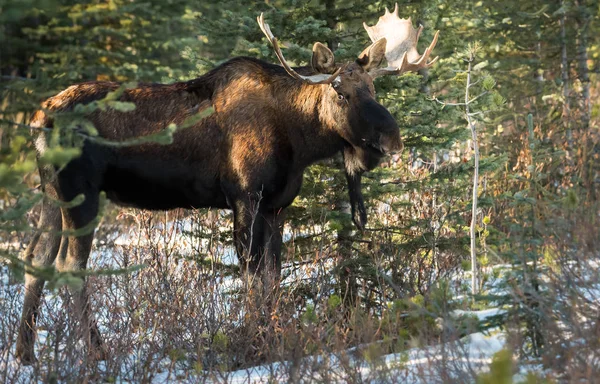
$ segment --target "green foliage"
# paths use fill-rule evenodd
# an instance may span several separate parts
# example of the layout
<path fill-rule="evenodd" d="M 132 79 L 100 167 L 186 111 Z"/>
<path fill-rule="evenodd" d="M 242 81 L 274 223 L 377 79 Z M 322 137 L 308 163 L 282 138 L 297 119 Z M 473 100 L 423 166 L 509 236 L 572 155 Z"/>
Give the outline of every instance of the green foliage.
<path fill-rule="evenodd" d="M 302 315 L 303 322 L 307 325 L 309 325 L 317 322 L 317 315 L 315 311 L 315 307 L 316 306 L 308 304 L 310 305 L 307 305 L 305 310 L 303 314 Z"/>
<path fill-rule="evenodd" d="M 513 377 L 513 367 L 512 354 L 510 350 L 504 349 L 495 354 L 490 365 L 490 371 L 479 376 L 477 380 L 477 384 L 512 384 L 513 382 L 512 375 Z"/>
<path fill-rule="evenodd" d="M 20 1 L 6 0 L 0 3 L 0 34 L 2 42 L 0 61 L 1 86 L 0 97 L 0 202 L 2 206 L 0 218 L 0 241 L 7 241 L 10 231 L 31 232 L 26 214 L 37 206 L 44 195 L 32 187 L 36 175 L 36 158 L 33 141 L 39 130 L 49 131 L 46 149 L 37 163 L 60 169 L 81 154 L 81 147 L 86 139 L 99 141 L 106 145 L 135 145 L 146 142 L 171 143 L 174 130 L 189 126 L 193 120 L 181 127 L 170 126 L 159 134 L 118 143 L 109 142 L 97 136 L 97 131 L 85 116 L 96 110 L 112 109 L 125 113 L 134 110 L 135 104 L 118 100 L 123 91 L 136 85 L 137 80 L 160 80 L 166 76 L 175 81 L 193 68 L 193 64 L 178 57 L 182 48 L 198 49 L 202 42 L 194 38 L 197 21 L 185 1 L 155 2 L 130 2 L 115 0 L 106 3 L 58 1 Z M 125 81 L 122 87 L 110 93 L 102 100 L 76 107 L 72 112 L 54 114 L 54 128 L 41 127 L 31 130 L 27 124 L 32 112 L 40 107 L 41 101 L 73 83 L 95 79 Z M 49 281 L 51 287 L 66 284 L 78 285 L 82 278 L 29 266 L 12 250 L 0 249 L 1 257 L 9 261 L 16 276 L 22 276 L 25 269 Z M 101 215 L 80 230 L 62 233 L 66 236 L 79 236 L 93 230 L 101 219 Z M 83 195 L 70 202 L 54 202 L 65 209 L 83 203 Z M 194 118 L 199 119 L 211 112 L 210 108 Z"/>
<path fill-rule="evenodd" d="M 333 311 L 337 310 L 340 307 L 342 303 L 342 298 L 341 300 L 340 296 L 333 294 L 335 295 L 331 295 L 328 299 L 327 304 L 329 311 Z"/>

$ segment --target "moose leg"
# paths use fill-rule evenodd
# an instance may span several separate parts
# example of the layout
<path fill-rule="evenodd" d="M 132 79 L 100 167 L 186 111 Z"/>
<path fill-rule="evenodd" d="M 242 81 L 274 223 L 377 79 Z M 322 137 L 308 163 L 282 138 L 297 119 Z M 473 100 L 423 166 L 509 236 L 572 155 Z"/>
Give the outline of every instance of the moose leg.
<path fill-rule="evenodd" d="M 281 254 L 283 238 L 282 238 L 285 214 L 282 210 L 272 210 L 264 215 L 265 221 L 265 227 L 264 240 L 266 251 L 269 272 L 274 272 L 275 280 L 279 280 L 281 273 L 282 262 L 281 261 Z"/>
<path fill-rule="evenodd" d="M 234 217 L 234 241 L 241 266 L 242 271 L 249 273 L 252 276 L 263 269 L 264 237 L 265 223 L 259 200 L 250 199 L 240 200 L 235 201 L 233 209 Z"/>
<path fill-rule="evenodd" d="M 86 199 L 82 205 L 72 208 L 66 208 L 62 209 L 63 230 L 70 232 L 61 246 L 57 267 L 60 271 L 81 272 L 85 270 L 93 242 L 94 231 L 82 234 L 74 233 L 83 228 L 95 219 L 98 213 L 98 192 L 94 191 L 86 194 Z M 106 358 L 106 350 L 96 323 L 91 312 L 89 301 L 86 277 L 81 274 L 82 284 L 78 287 L 69 287 L 75 302 L 75 307 L 81 322 L 84 337 L 91 357 L 96 360 L 102 360 Z"/>
<path fill-rule="evenodd" d="M 58 252 L 61 240 L 60 234 L 62 223 L 61 213 L 59 207 L 44 199 L 42 206 L 41 214 L 38 225 L 39 231 L 34 237 L 26 250 L 23 258 L 36 267 L 47 267 L 51 266 L 55 259 Z M 25 364 L 30 364 L 35 361 L 34 347 L 35 335 L 35 326 L 38 314 L 41 297 L 44 285 L 44 280 L 31 274 L 27 273 L 26 277 L 24 302 L 20 324 L 17 338 L 16 351 L 16 356 Z"/>

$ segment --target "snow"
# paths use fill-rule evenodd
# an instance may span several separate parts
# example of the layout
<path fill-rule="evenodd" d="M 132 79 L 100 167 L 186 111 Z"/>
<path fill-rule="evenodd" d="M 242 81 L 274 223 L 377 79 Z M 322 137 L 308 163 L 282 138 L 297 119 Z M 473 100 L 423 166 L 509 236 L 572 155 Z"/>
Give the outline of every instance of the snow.
<path fill-rule="evenodd" d="M 255 383 L 286 382 L 290 380 L 290 374 L 297 373 L 303 382 L 316 381 L 345 382 L 359 378 L 364 381 L 373 383 L 388 382 L 390 377 L 402 378 L 403 383 L 424 383 L 424 372 L 434 366 L 451 365 L 457 367 L 458 371 L 472 369 L 480 371 L 486 368 L 494 354 L 503 348 L 505 340 L 505 334 L 496 330 L 487 334 L 474 333 L 461 339 L 437 345 L 411 348 L 401 353 L 384 355 L 367 364 L 364 358 L 357 358 L 356 348 L 338 353 L 311 356 L 303 359 L 296 368 L 291 362 L 277 362 L 260 366 L 228 372 L 219 372 L 217 377 L 215 372 L 191 371 L 173 363 L 167 357 L 160 361 L 159 366 L 164 367 L 163 371 L 152 378 L 152 383 L 160 383 L 176 381 L 182 378 L 212 383 Z M 0 371 L 18 383 L 43 382 L 43 377 L 31 367 L 25 367 L 13 359 L 14 344 L 2 350 L 0 356 Z M 0 266 L 2 290 L 0 292 L 0 302 L 10 297 L 19 297 L 23 288 L 20 284 L 10 285 L 8 281 L 8 271 L 6 266 Z M 473 316 L 481 320 L 504 312 L 496 307 L 480 311 L 455 310 L 453 316 Z M 61 302 L 60 297 L 56 292 L 46 292 L 46 306 L 51 305 L 54 311 L 60 311 Z M 38 333 L 35 349 L 48 348 L 45 331 L 41 329 Z M 232 279 L 224 284 L 223 289 L 229 289 L 236 282 Z M 117 382 L 127 382 L 127 373 L 123 372 L 122 377 L 117 377 Z M 134 351 L 128 359 L 133 365 L 137 359 Z M 303 379 L 299 373 L 312 371 L 311 376 Z M 18 319 L 18 314 L 12 313 L 13 318 Z M 358 348 L 368 348 L 367 344 Z"/>
<path fill-rule="evenodd" d="M 477 311 L 453 310 L 452 315 L 456 317 L 465 316 L 472 316 L 476 317 L 481 322 L 487 319 L 487 318 L 507 313 L 506 311 L 498 308 L 491 308 L 479 311 Z"/>
<path fill-rule="evenodd" d="M 337 353 L 324 354 L 307 357 L 296 363 L 282 361 L 234 371 L 212 372 L 198 371 L 182 367 L 167 358 L 163 358 L 156 364 L 161 367 L 161 372 L 152 378 L 152 383 L 160 383 L 178 381 L 180 377 L 193 382 L 224 383 L 257 383 L 286 382 L 296 378 L 304 382 L 315 381 L 341 382 L 360 381 L 375 383 L 390 382 L 390 378 L 395 378 L 404 383 L 425 383 L 440 380 L 439 371 L 446 370 L 449 377 L 470 371 L 481 372 L 486 370 L 494 355 L 506 345 L 506 333 L 494 328 L 486 333 L 476 332 L 461 338 L 434 345 L 414 347 L 399 353 L 381 356 L 369 362 L 359 357 L 355 348 Z M 15 378 L 17 383 L 42 382 L 46 380 L 31 368 L 22 366 L 14 358 L 14 343 L 9 346 L 0 346 L 0 382 L 4 376 Z M 179 254 L 194 254 L 201 248 L 206 249 L 210 245 L 204 240 L 199 241 L 180 234 L 192 230 L 192 224 L 185 221 L 177 230 L 181 233 L 171 238 L 151 239 L 155 246 L 176 247 Z M 9 297 L 17 297 L 22 294 L 22 285 L 9 285 L 7 267 L 0 265 L 0 304 Z M 451 317 L 456 319 L 464 316 L 473 317 L 482 322 L 491 317 L 507 313 L 503 308 L 488 308 L 480 311 L 457 310 L 451 311 Z M 323 265 L 314 266 L 310 263 L 297 269 L 295 273 L 287 277 L 283 284 L 291 284 L 300 280 L 312 280 L 316 275 L 315 268 L 328 267 Z M 115 244 L 130 249 L 147 246 L 149 240 L 135 237 L 130 234 L 115 234 Z M 240 285 L 240 280 L 228 277 L 219 279 L 219 292 L 215 292 L 215 301 L 226 300 L 226 292 Z M 52 305 L 55 311 L 60 311 L 61 301 L 56 292 L 46 292 L 45 305 Z M 93 254 L 94 263 L 111 265 L 113 256 L 98 251 Z M 216 252 L 225 256 L 226 261 L 232 264 L 238 262 L 232 247 L 221 248 Z M 39 330 L 35 348 L 48 347 L 45 330 Z M 500 278 L 496 277 L 487 283 L 488 291 L 498 289 Z M 132 352 L 123 366 L 131 367 L 140 359 Z M 468 274 L 453 276 L 459 286 L 469 282 Z M 117 382 L 127 382 L 128 372 L 122 372 L 121 376 L 116 378 Z M 462 294 L 457 290 L 452 301 L 458 302 Z M 511 266 L 494 266 L 495 269 L 507 269 Z M 20 314 L 11 313 L 16 322 Z M 310 377 L 302 378 L 305 372 L 311 372 Z M 102 372 L 103 362 L 97 367 Z M 294 378 L 289 375 L 299 375 Z"/>
<path fill-rule="evenodd" d="M 330 355 L 325 359 L 321 356 L 305 358 L 301 365 L 307 367 L 314 367 L 321 364 L 327 364 L 327 370 L 334 376 L 339 377 L 332 382 L 344 383 L 350 380 L 378 383 L 377 377 L 384 371 L 386 378 L 392 377 L 401 378 L 402 382 L 408 384 L 427 383 L 423 376 L 422 372 L 428 370 L 432 364 L 438 364 L 442 362 L 460 366 L 468 364 L 473 368 L 482 372 L 490 363 L 493 355 L 504 347 L 505 341 L 505 333 L 497 332 L 490 335 L 475 333 L 465 337 L 458 341 L 424 348 L 413 348 L 401 353 L 386 355 L 381 358 L 379 364 L 368 364 L 350 359 L 350 365 L 360 376 L 359 380 L 355 377 L 351 378 L 347 372 L 348 368 L 344 366 L 343 360 L 334 354 Z M 293 370 L 289 363 L 278 362 L 271 364 L 232 372 L 226 375 L 224 380 L 206 381 L 211 383 L 222 382 L 233 384 L 247 384 L 279 382 L 289 382 L 288 372 Z M 457 357 L 453 357 L 449 351 L 455 351 L 457 347 L 466 352 Z M 320 370 L 306 380 L 308 381 L 323 379 L 319 374 Z M 390 382 L 383 377 L 380 382 Z M 158 383 L 168 377 L 160 377 Z"/>
<path fill-rule="evenodd" d="M 486 334 L 479 332 L 466 336 L 459 340 L 422 348 L 416 347 L 400 353 L 385 355 L 379 358 L 377 362 L 369 364 L 362 359 L 352 358 L 350 353 L 311 356 L 304 359 L 295 368 L 291 362 L 280 362 L 229 372 L 223 372 L 221 377 L 214 378 L 207 372 L 205 377 L 201 373 L 198 378 L 207 383 L 252 384 L 290 381 L 289 373 L 300 370 L 307 374 L 309 367 L 313 369 L 309 377 L 297 377 L 303 382 L 315 382 L 325 381 L 339 383 L 345 383 L 351 381 L 362 381 L 372 383 L 389 382 L 389 378 L 397 378 L 407 384 L 423 384 L 431 381 L 422 373 L 431 370 L 431 366 L 447 364 L 465 371 L 469 368 L 482 373 L 491 362 L 493 355 L 505 346 L 505 333 L 496 330 Z M 462 315 L 471 315 L 483 320 L 502 312 L 496 309 L 479 311 L 460 311 Z M 168 371 L 154 378 L 153 382 L 159 383 L 168 382 L 175 377 L 186 377 L 185 372 L 174 372 Z M 323 372 L 328 372 L 327 380 L 322 376 Z M 349 370 L 353 374 L 357 373 L 360 377 L 350 376 Z"/>

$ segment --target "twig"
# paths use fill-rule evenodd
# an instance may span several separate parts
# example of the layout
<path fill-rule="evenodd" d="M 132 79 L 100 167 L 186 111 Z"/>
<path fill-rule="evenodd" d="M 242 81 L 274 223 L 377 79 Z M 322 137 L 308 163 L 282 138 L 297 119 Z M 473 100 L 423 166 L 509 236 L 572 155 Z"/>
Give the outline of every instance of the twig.
<path fill-rule="evenodd" d="M 469 104 L 474 100 L 483 95 L 483 94 L 470 101 L 469 100 L 469 90 L 471 78 L 471 73 L 472 63 L 474 59 L 474 53 L 471 49 L 469 56 L 467 74 L 467 82 L 465 90 L 465 109 L 467 121 L 471 131 L 473 144 L 474 156 L 474 171 L 473 180 L 472 203 L 472 213 L 470 230 L 471 250 L 471 273 L 472 271 L 471 282 L 472 285 L 471 290 L 474 297 L 477 293 L 477 269 L 476 246 L 476 225 L 478 194 L 477 196 L 479 169 L 479 148 L 477 138 L 477 134 L 475 125 L 471 118 L 471 114 Z"/>
<path fill-rule="evenodd" d="M 36 127 L 26 124 L 18 123 L 11 120 L 0 118 L 0 122 L 10 124 L 19 128 L 33 130 L 40 130 L 49 132 L 53 130 L 51 128 L 43 127 Z"/>

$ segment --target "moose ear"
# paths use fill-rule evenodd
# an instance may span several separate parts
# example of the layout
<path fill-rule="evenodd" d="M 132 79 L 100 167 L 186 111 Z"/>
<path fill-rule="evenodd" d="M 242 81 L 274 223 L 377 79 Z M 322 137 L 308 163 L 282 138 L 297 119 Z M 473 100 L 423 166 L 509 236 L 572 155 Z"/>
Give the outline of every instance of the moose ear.
<path fill-rule="evenodd" d="M 368 47 L 361 53 L 356 61 L 365 71 L 369 71 L 378 67 L 381 63 L 385 57 L 386 47 L 387 42 L 386 38 L 381 38 L 372 44 Z"/>
<path fill-rule="evenodd" d="M 337 68 L 335 64 L 335 60 L 333 52 L 327 47 L 323 44 L 317 41 L 313 46 L 312 67 L 316 72 L 324 74 L 331 74 L 335 72 Z"/>

